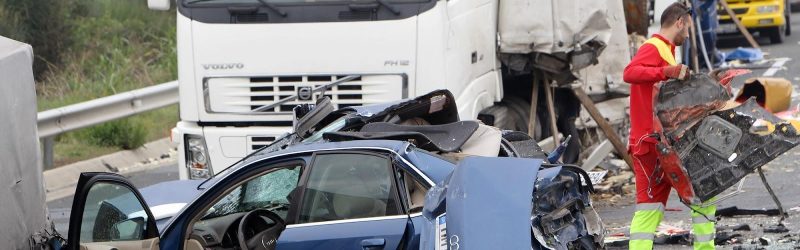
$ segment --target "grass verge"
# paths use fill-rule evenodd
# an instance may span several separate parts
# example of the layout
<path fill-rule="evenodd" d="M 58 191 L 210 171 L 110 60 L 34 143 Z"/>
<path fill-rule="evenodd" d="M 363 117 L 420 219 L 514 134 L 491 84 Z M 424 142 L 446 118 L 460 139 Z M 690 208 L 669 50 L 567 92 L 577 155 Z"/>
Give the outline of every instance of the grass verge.
<path fill-rule="evenodd" d="M 147 8 L 145 0 L 61 0 L 60 5 L 70 7 L 70 11 L 59 11 L 67 14 L 51 17 L 65 23 L 59 26 L 62 32 L 47 38 L 69 41 L 67 48 L 59 51 L 59 62 L 48 65 L 47 70 L 37 76 L 38 109 L 42 111 L 103 97 L 177 79 L 175 11 L 152 11 Z M 169 136 L 169 131 L 178 120 L 178 108 L 174 105 L 169 107 L 144 113 L 117 121 L 74 131 L 59 135 L 56 139 L 54 161 L 56 167 L 130 148 L 135 148 L 144 143 Z M 20 40 L 30 43 L 40 38 L 24 37 Z M 3 11 L 0 7 L 0 18 L 3 18 Z M 34 46 L 34 52 L 43 50 Z"/>

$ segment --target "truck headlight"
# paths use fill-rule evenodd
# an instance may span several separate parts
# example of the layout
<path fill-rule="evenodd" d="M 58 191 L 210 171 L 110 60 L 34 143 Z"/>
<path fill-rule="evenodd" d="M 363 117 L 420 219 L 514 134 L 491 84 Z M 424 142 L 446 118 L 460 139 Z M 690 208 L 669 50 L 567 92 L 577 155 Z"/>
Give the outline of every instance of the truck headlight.
<path fill-rule="evenodd" d="M 777 5 L 764 5 L 766 6 L 761 6 L 757 7 L 757 13 L 762 14 L 773 13 L 778 11 L 779 10 L 779 6 Z"/>
<path fill-rule="evenodd" d="M 185 138 L 186 166 L 189 172 L 189 179 L 204 179 L 211 178 L 213 174 L 210 162 L 208 162 L 207 153 L 207 148 L 203 137 L 196 135 L 191 135 L 187 134 Z"/>

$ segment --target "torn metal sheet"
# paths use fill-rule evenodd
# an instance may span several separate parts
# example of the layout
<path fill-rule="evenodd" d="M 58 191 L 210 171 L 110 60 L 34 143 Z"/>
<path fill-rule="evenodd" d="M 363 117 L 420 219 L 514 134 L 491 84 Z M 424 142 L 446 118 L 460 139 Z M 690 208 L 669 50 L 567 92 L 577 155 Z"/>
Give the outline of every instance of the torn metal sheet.
<path fill-rule="evenodd" d="M 669 81 L 657 86 L 654 95 L 654 112 L 657 117 L 656 122 L 660 124 L 661 131 L 668 137 L 673 138 L 680 138 L 686 130 L 693 126 L 703 118 L 716 111 L 724 107 L 726 102 L 732 97 L 725 87 L 719 84 L 712 78 L 704 74 L 699 74 L 686 81 Z"/>
<path fill-rule="evenodd" d="M 423 149 L 443 153 L 461 153 L 484 156 L 502 156 L 526 158 L 547 158 L 546 154 L 531 137 L 524 133 L 515 131 L 503 131 L 471 121 L 459 121 L 458 112 L 453 95 L 447 90 L 437 90 L 414 99 L 376 105 L 347 107 L 328 113 L 327 117 L 313 120 L 316 124 L 295 123 L 304 128 L 301 136 L 298 132 L 285 135 L 259 151 L 261 153 L 275 152 L 297 143 L 312 143 L 324 140 L 337 141 L 387 139 L 408 141 Z M 305 115 L 313 115 L 316 109 L 312 104 L 301 109 Z M 304 116 L 296 114 L 295 119 L 302 120 Z"/>
<path fill-rule="evenodd" d="M 500 2 L 498 26 L 500 49 L 501 53 L 524 54 L 538 52 L 550 54 L 562 52 L 570 52 L 577 47 L 590 41 L 595 40 L 607 44 L 611 36 L 608 11 L 609 3 L 615 1 L 555 0 L 505 0 Z M 622 13 L 621 7 L 618 12 Z"/>
<path fill-rule="evenodd" d="M 418 147 L 429 151 L 440 152 L 454 152 L 460 149 L 480 126 L 477 121 L 461 121 L 458 122 L 440 125 L 399 125 L 381 122 L 365 124 L 359 132 L 330 132 L 323 134 L 323 138 L 332 141 L 367 140 L 377 140 L 382 139 L 412 141 Z"/>
<path fill-rule="evenodd" d="M 582 179 L 580 171 L 573 168 L 561 167 L 553 167 L 540 170 L 536 183 L 533 200 L 534 204 L 531 214 L 531 229 L 536 240 L 544 247 L 548 249 L 592 249 L 602 247 L 605 231 L 599 218 L 591 205 L 588 189 L 581 185 Z"/>
<path fill-rule="evenodd" d="M 622 86 L 622 72 L 629 59 L 629 49 L 623 9 L 621 2 L 612 0 L 598 1 L 563 0 L 505 0 L 499 2 L 498 31 L 500 59 L 512 72 L 529 72 L 534 69 L 541 70 L 551 79 L 560 84 L 571 84 L 580 78 L 590 94 L 600 94 L 612 88 Z M 608 47 L 612 53 L 605 52 Z"/>
<path fill-rule="evenodd" d="M 657 85 L 655 93 L 655 130 L 660 131 L 659 158 L 665 179 L 673 185 L 684 203 L 697 204 L 709 200 L 735 184 L 747 175 L 800 143 L 800 121 L 792 121 L 782 120 L 762 107 L 752 98 L 740 105 L 732 107 L 728 101 L 732 97 L 723 86 L 704 75 L 699 75 L 686 82 L 670 81 Z"/>

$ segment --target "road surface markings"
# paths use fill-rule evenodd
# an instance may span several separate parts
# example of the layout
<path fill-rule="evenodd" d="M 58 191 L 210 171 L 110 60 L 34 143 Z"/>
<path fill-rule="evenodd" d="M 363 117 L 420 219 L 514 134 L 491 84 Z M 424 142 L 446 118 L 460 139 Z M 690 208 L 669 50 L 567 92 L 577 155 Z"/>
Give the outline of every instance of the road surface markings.
<path fill-rule="evenodd" d="M 775 63 L 762 75 L 766 77 L 771 77 L 775 75 L 779 69 L 781 69 L 786 62 L 790 60 L 789 58 L 777 58 L 775 62 Z"/>

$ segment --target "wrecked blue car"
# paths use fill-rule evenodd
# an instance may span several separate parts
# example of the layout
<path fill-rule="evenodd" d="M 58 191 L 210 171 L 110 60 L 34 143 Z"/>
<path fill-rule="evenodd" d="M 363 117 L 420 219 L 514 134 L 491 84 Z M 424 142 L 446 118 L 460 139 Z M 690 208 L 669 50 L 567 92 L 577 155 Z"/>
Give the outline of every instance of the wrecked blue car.
<path fill-rule="evenodd" d="M 73 203 L 67 249 L 418 249 L 594 249 L 602 246 L 604 229 L 588 198 L 592 188 L 588 175 L 581 169 L 573 166 L 545 163 L 547 157 L 525 133 L 500 130 L 471 121 L 459 121 L 451 95 L 446 91 L 439 91 L 416 99 L 379 107 L 353 107 L 335 111 L 324 109 L 324 100 L 316 106 L 296 109 L 295 131 L 200 184 L 192 182 L 200 193 L 160 229 L 144 197 L 122 176 L 106 173 L 85 173 L 81 175 Z"/>

